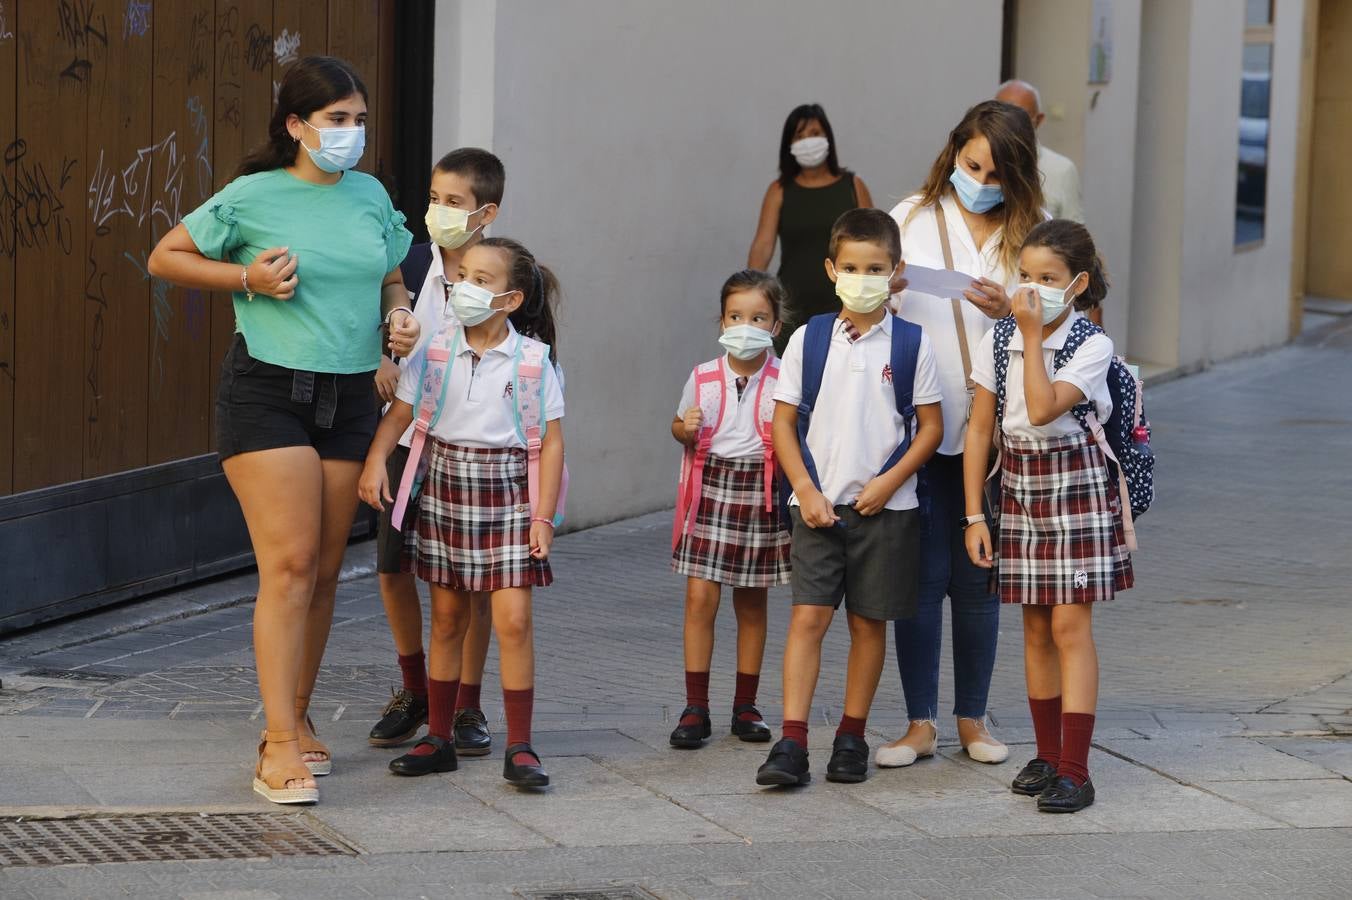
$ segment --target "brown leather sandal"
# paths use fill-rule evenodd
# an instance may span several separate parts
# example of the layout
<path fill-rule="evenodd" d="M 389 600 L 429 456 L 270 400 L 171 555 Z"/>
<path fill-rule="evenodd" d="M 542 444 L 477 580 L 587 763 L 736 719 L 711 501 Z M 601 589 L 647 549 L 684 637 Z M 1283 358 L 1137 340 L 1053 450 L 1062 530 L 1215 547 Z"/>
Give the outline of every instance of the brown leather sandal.
<path fill-rule="evenodd" d="M 321 754 L 325 757 L 321 760 L 304 760 L 305 764 L 311 774 L 315 776 L 326 776 L 332 773 L 332 755 L 327 746 L 319 740 L 312 720 L 308 714 L 309 698 L 297 698 L 296 705 L 297 720 L 303 718 L 308 727 L 308 733 L 301 733 L 299 737 L 300 749 L 302 754 Z"/>
<path fill-rule="evenodd" d="M 292 782 L 309 780 L 310 775 L 307 769 L 292 769 L 264 778 L 262 771 L 263 754 L 267 744 L 295 742 L 299 739 L 297 732 L 293 730 L 283 732 L 263 731 L 258 749 L 259 757 L 253 782 L 253 790 L 271 802 L 279 804 L 315 804 L 318 800 L 318 788 L 291 788 L 286 786 Z"/>

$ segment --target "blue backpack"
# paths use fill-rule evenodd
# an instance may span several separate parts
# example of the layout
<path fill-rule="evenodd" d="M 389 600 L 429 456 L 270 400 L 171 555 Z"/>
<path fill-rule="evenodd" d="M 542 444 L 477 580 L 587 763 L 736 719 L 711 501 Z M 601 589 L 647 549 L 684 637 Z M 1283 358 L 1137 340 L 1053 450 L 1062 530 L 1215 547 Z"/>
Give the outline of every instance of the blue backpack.
<path fill-rule="evenodd" d="M 1121 356 L 1115 356 L 1109 366 L 1107 383 L 1113 406 L 1112 414 L 1106 422 L 1098 423 L 1092 403 L 1087 400 L 1073 407 L 1071 412 L 1091 438 L 1098 442 L 1100 433 L 1106 440 L 1111 472 L 1124 479 L 1132 519 L 1138 518 L 1148 510 L 1154 499 L 1153 473 L 1155 460 L 1149 444 L 1151 431 L 1144 412 L 1143 387 Z M 994 358 L 997 386 L 996 422 L 998 427 L 1005 409 L 1009 346 L 1017 325 L 1012 315 L 994 325 Z M 1102 328 L 1086 317 L 1081 317 L 1073 323 L 1064 345 L 1054 356 L 1053 374 L 1068 362 L 1089 337 L 1104 333 Z"/>
<path fill-rule="evenodd" d="M 814 485 L 820 490 L 820 480 L 807 443 L 807 437 L 812 415 L 820 389 L 832 335 L 838 315 L 833 312 L 811 317 L 805 327 L 803 351 L 802 393 L 798 409 L 797 429 L 801 456 Z M 890 365 L 897 409 L 903 419 L 905 432 L 901 442 L 883 465 L 879 472 L 887 471 L 902 458 L 911 445 L 913 423 L 916 412 L 913 400 L 914 381 L 923 331 L 920 326 L 894 316 L 892 322 Z"/>

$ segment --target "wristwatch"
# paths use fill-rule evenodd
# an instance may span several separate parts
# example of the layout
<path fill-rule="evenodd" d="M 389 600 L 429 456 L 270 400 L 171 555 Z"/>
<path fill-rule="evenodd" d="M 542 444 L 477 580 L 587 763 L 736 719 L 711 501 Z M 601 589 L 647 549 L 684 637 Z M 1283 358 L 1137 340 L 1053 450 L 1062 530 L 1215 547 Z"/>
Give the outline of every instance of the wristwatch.
<path fill-rule="evenodd" d="M 964 529 L 972 525 L 986 522 L 986 517 L 983 513 L 977 515 L 967 516 L 961 519 Z"/>

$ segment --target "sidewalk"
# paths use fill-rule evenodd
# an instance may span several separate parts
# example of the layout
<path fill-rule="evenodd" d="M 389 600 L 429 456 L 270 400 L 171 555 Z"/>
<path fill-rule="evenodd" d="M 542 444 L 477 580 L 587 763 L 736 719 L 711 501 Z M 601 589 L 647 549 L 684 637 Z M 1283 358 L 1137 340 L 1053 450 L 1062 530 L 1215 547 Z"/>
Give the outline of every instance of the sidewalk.
<path fill-rule="evenodd" d="M 316 723 L 335 753 L 335 775 L 320 780 L 322 802 L 307 812 L 279 811 L 250 792 L 251 755 L 260 724 L 250 649 L 250 579 L 236 579 L 25 634 L 0 644 L 0 897 L 477 897 L 522 895 L 668 897 L 1347 897 L 1352 877 L 1352 473 L 1352 326 L 1149 390 L 1147 400 L 1159 458 L 1157 506 L 1141 521 L 1136 588 L 1095 612 L 1103 681 L 1092 768 L 1099 802 L 1076 816 L 1045 816 L 1006 787 L 1031 752 L 1017 611 L 1005 610 L 990 709 L 997 734 L 1015 746 L 1009 763 L 994 767 L 971 763 L 956 745 L 952 721 L 941 719 L 941 755 L 907 770 L 873 771 L 863 786 L 830 785 L 821 778 L 842 694 L 847 634 L 840 624 L 829 635 L 811 732 L 814 782 L 800 791 L 769 793 L 753 783 L 766 748 L 717 737 L 701 752 L 672 751 L 665 740 L 683 704 L 680 580 L 668 571 L 669 512 L 560 537 L 553 556 L 557 585 L 537 593 L 537 741 L 556 785 L 544 795 L 518 794 L 500 780 L 502 725 L 494 658 L 484 688 L 496 751 L 447 775 L 405 781 L 386 774 L 391 752 L 368 748 L 364 736 L 399 678 L 369 563 L 371 544 L 354 545 L 315 702 Z M 172 812 L 245 814 L 237 821 L 265 823 L 270 847 L 290 853 L 282 831 L 294 827 L 335 851 L 175 862 L 197 838 L 192 828 L 143 842 L 143 862 L 63 866 L 4 865 L 5 853 L 44 853 L 40 839 L 14 840 L 12 816 Z M 761 703 L 776 727 L 787 591 L 774 592 Z M 727 719 L 732 691 L 733 630 L 730 610 L 721 618 L 712 685 L 716 726 Z M 887 667 L 869 725 L 871 745 L 893 738 L 904 715 L 895 668 Z M 940 701 L 952 697 L 951 668 L 945 657 Z"/>

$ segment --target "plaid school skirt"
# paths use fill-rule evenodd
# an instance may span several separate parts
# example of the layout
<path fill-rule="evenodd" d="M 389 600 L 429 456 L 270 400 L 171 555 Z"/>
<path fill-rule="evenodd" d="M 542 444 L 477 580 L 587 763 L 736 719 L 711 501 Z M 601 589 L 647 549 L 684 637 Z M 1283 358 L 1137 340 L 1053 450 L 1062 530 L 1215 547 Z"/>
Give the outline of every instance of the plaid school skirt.
<path fill-rule="evenodd" d="M 529 501 L 526 451 L 514 448 L 468 448 L 429 438 L 429 464 L 413 525 L 404 530 L 403 571 L 415 573 L 422 580 L 458 591 L 492 591 L 505 588 L 547 586 L 553 581 L 549 562 L 530 557 L 531 510 Z"/>
<path fill-rule="evenodd" d="M 1002 602 L 1030 605 L 1053 605 L 1102 601 L 1134 585 L 1131 557 L 1125 543 L 1119 494 L 1110 480 L 1110 471 L 1102 452 L 1085 433 L 1046 439 L 1023 439 L 1003 436 L 1001 499 L 998 529 L 997 592 Z"/>
<path fill-rule="evenodd" d="M 788 584 L 790 571 L 790 536 L 780 520 L 778 501 L 773 502 L 771 512 L 765 511 L 764 460 L 758 456 L 733 459 L 709 454 L 704 465 L 699 503 L 692 527 L 682 536 L 673 556 L 673 569 L 679 574 L 737 587 L 765 587 Z"/>

